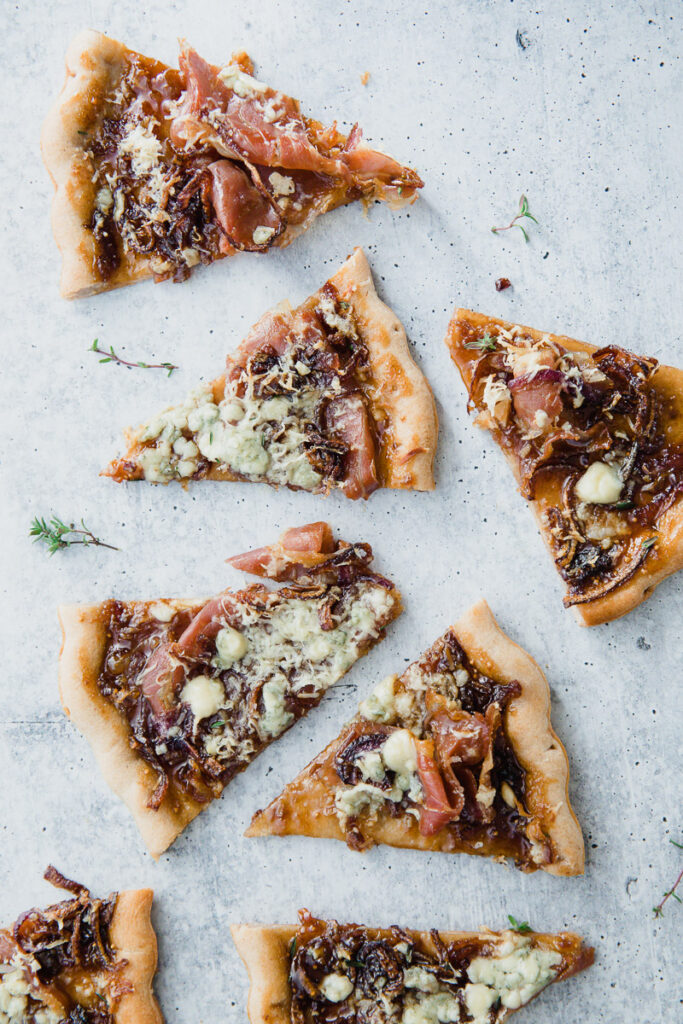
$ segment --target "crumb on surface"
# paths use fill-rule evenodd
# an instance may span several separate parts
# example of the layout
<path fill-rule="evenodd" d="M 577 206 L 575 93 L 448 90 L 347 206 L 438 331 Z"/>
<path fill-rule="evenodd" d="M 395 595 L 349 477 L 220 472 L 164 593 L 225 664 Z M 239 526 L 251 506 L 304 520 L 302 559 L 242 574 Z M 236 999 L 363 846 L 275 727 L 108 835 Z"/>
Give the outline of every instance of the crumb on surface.
<path fill-rule="evenodd" d="M 363 86 L 367 85 L 370 78 L 370 72 L 366 71 L 360 75 L 360 79 Z"/>

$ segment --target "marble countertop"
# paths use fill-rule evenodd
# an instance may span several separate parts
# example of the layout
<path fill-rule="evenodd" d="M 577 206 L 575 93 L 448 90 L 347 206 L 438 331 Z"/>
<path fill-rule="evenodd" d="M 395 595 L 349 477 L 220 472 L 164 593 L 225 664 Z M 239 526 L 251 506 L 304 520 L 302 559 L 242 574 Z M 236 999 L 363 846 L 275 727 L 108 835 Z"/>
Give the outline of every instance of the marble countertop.
<path fill-rule="evenodd" d="M 469 0 L 414 3 L 222 2 L 65 0 L 57 5 L 7 4 L 2 13 L 2 166 L 5 198 L 2 259 L 1 642 L 7 670 L 0 691 L 0 770 L 5 794 L 0 829 L 0 921 L 55 896 L 40 876 L 49 862 L 98 891 L 152 885 L 160 955 L 157 991 L 168 1024 L 245 1022 L 246 978 L 228 934 L 231 921 L 292 921 L 298 909 L 370 923 L 449 928 L 504 927 L 509 913 L 542 929 L 575 928 L 597 947 L 595 968 L 548 992 L 519 1016 L 527 1022 L 677 1024 L 681 1011 L 680 941 L 683 910 L 672 899 L 658 922 L 650 910 L 679 873 L 683 822 L 680 782 L 683 576 L 666 581 L 650 600 L 622 621 L 585 630 L 562 607 L 560 583 L 498 451 L 467 419 L 463 389 L 442 342 L 455 303 L 603 345 L 614 342 L 683 366 L 681 287 L 681 7 L 675 0 L 629 4 L 576 0 L 569 4 Z M 51 187 L 38 154 L 40 123 L 62 81 L 64 52 L 73 33 L 89 25 L 173 64 L 181 35 L 217 64 L 242 47 L 253 54 L 260 76 L 301 99 L 305 112 L 349 126 L 357 119 L 370 142 L 419 169 L 427 187 L 407 212 L 352 207 L 330 214 L 288 250 L 237 258 L 196 274 L 183 286 L 145 284 L 75 304 L 58 297 L 59 262 L 49 225 Z M 272 539 L 287 525 L 328 517 L 342 536 L 372 542 L 378 566 L 400 584 L 407 608 L 382 645 L 353 669 L 316 710 L 259 758 L 156 864 L 146 854 L 130 815 L 103 782 L 87 744 L 59 709 L 57 603 L 120 597 L 206 595 L 238 581 L 224 558 Z M 527 876 L 485 860 L 380 848 L 361 856 L 332 841 L 243 838 L 248 820 L 329 740 L 375 682 L 414 658 L 479 596 L 486 597 L 503 627 L 541 663 L 552 687 L 554 725 L 569 752 L 572 802 L 583 826 L 588 854 L 585 877 Z M 405 323 L 416 357 L 435 388 L 441 424 L 435 493 L 376 493 L 367 504 L 269 490 L 262 485 L 117 486 L 97 474 L 120 447 L 122 427 L 182 397 L 200 377 L 215 377 L 229 351 L 263 311 L 286 296 L 298 302 L 319 286 L 357 244 L 366 248 L 381 294 Z M 74 549 L 50 557 L 27 538 L 31 518 L 52 513 L 79 518 L 122 550 Z M 101 364 L 87 351 L 95 337 L 130 359 L 180 363 L 172 377 Z M 510 221 L 523 191 L 537 220 L 527 245 L 518 232 L 494 237 L 489 227 Z M 497 294 L 494 280 L 509 276 L 513 288 Z"/>

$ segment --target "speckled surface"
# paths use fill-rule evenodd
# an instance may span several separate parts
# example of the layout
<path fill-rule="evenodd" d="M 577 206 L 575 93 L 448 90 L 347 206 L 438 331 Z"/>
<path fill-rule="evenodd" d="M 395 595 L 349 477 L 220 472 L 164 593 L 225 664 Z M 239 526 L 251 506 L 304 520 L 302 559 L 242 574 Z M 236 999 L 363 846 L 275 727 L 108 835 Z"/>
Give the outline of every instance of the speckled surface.
<path fill-rule="evenodd" d="M 0 771 L 4 796 L 0 827 L 0 915 L 3 920 L 54 895 L 39 878 L 48 861 L 99 891 L 150 884 L 156 891 L 154 918 L 160 944 L 159 997 L 169 1024 L 245 1021 L 246 980 L 227 933 L 231 921 L 293 919 L 297 908 L 375 923 L 449 927 L 503 926 L 509 912 L 544 929 L 575 928 L 598 947 L 594 970 L 546 994 L 519 1017 L 531 1022 L 677 1024 L 681 1021 L 680 941 L 683 909 L 670 901 L 662 921 L 652 921 L 651 907 L 676 876 L 682 857 L 668 839 L 681 839 L 680 714 L 682 578 L 668 580 L 645 605 L 620 622 L 586 631 L 562 608 L 560 582 L 497 451 L 467 420 L 463 390 L 441 340 L 455 302 L 601 344 L 616 342 L 683 365 L 681 291 L 681 7 L 674 0 L 634 3 L 435 2 L 429 4 L 172 2 L 6 4 L 1 17 L 3 218 L 2 502 L 1 642 L 6 668 L 0 694 Z M 363 125 L 368 139 L 421 170 L 428 187 L 410 212 L 350 208 L 333 214 L 287 251 L 225 261 L 180 286 L 148 284 L 73 305 L 57 296 L 58 260 L 48 221 L 51 188 L 37 152 L 41 120 L 62 80 L 63 53 L 72 34 L 84 26 L 99 28 L 171 63 L 181 35 L 217 64 L 239 47 L 251 51 L 261 76 L 302 99 L 306 112 Z M 118 596 L 197 595 L 238 582 L 225 556 L 272 539 L 283 527 L 325 516 L 347 537 L 372 542 L 380 568 L 399 582 L 407 609 L 384 642 L 322 705 L 241 775 L 156 865 L 146 854 L 130 817 L 101 779 L 87 745 L 60 711 L 57 693 L 58 603 Z M 331 737 L 374 682 L 413 658 L 480 595 L 486 596 L 504 628 L 540 661 L 552 685 L 554 723 L 570 754 L 572 799 L 585 831 L 588 856 L 585 878 L 526 876 L 482 860 L 379 849 L 361 857 L 339 844 L 301 839 L 246 840 L 242 834 L 250 818 Z M 120 428 L 182 396 L 200 376 L 214 377 L 228 351 L 264 309 L 286 296 L 299 301 L 321 283 L 357 243 L 367 248 L 382 295 L 405 322 L 419 361 L 434 385 L 441 418 L 437 491 L 427 495 L 378 493 L 365 505 L 268 490 L 262 486 L 120 487 L 96 475 L 120 446 Z M 50 558 L 26 537 L 32 515 L 52 512 L 85 520 L 121 552 L 75 549 Z M 99 364 L 87 351 L 94 337 L 132 359 L 180 363 L 174 377 Z M 540 223 L 527 246 L 520 235 L 495 237 L 488 228 L 509 221 L 524 190 Z M 498 295 L 493 280 L 509 276 L 514 288 Z"/>

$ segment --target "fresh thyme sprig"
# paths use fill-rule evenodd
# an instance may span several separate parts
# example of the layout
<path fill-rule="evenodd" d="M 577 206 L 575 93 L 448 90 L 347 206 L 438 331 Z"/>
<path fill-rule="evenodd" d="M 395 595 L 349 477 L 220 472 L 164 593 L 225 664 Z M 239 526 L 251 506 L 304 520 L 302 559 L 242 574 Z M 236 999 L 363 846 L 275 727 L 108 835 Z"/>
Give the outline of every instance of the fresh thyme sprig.
<path fill-rule="evenodd" d="M 78 527 L 73 523 L 67 525 L 54 514 L 47 522 L 45 518 L 34 517 L 29 534 L 35 541 L 47 544 L 50 555 L 61 549 L 76 545 L 93 546 L 98 546 L 115 550 L 119 549 L 95 536 L 93 532 L 89 530 L 82 518 Z"/>
<path fill-rule="evenodd" d="M 527 921 L 519 922 L 513 915 L 509 914 L 508 919 L 513 930 L 514 930 L 521 934 L 527 933 L 532 931 L 531 927 Z"/>
<path fill-rule="evenodd" d="M 665 892 L 659 904 L 652 908 L 654 917 L 658 918 L 663 916 L 664 907 L 668 899 L 672 897 L 679 903 L 683 903 L 683 899 L 678 895 L 677 890 L 683 879 L 683 870 L 682 868 L 672 888 Z M 679 849 L 683 851 L 683 844 L 677 842 L 670 838 L 670 843 Z"/>
<path fill-rule="evenodd" d="M 522 233 L 526 243 L 529 239 L 527 232 L 521 223 L 517 223 L 526 217 L 538 225 L 537 219 L 530 213 L 529 208 L 528 199 L 523 193 L 520 199 L 519 211 L 509 224 L 503 227 L 495 227 L 491 228 L 492 232 L 497 234 L 517 227 Z"/>
<path fill-rule="evenodd" d="M 497 344 L 494 338 L 486 332 L 482 337 L 466 343 L 464 344 L 464 348 L 469 349 L 474 349 L 482 351 L 493 351 L 497 349 Z"/>
<path fill-rule="evenodd" d="M 108 351 L 99 348 L 98 343 L 98 339 L 95 339 L 89 351 L 95 352 L 103 357 L 98 362 L 105 363 L 114 362 L 130 368 L 157 369 L 163 369 L 167 371 L 169 378 L 175 370 L 179 369 L 178 366 L 169 362 L 164 362 L 157 364 L 150 364 L 140 361 L 128 361 L 117 355 L 111 345 Z"/>

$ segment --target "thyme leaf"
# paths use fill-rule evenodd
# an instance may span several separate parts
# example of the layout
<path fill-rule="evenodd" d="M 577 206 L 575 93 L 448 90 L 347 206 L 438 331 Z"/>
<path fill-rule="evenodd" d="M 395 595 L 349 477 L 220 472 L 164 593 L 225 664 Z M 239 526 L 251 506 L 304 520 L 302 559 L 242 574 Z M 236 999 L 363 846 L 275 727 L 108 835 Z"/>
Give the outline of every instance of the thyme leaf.
<path fill-rule="evenodd" d="M 643 542 L 642 546 L 642 550 L 645 551 L 649 550 L 656 542 L 657 538 L 655 537 L 649 537 Z"/>
<path fill-rule="evenodd" d="M 532 931 L 531 927 L 528 922 L 525 921 L 519 922 L 513 915 L 509 914 L 508 919 L 513 930 L 514 930 L 521 934 L 524 934 Z"/>
<path fill-rule="evenodd" d="M 515 228 L 519 229 L 524 236 L 525 242 L 529 242 L 529 237 L 523 225 L 518 222 L 526 218 L 538 224 L 537 220 L 531 213 L 529 209 L 529 204 L 526 195 L 522 194 L 520 198 L 519 209 L 515 216 L 508 225 L 501 227 L 495 227 L 491 228 L 492 233 L 497 234 Z"/>
<path fill-rule="evenodd" d="M 61 549 L 76 545 L 105 547 L 115 551 L 120 549 L 97 538 L 81 519 L 79 528 L 73 522 L 67 525 L 53 514 L 48 521 L 44 518 L 34 517 L 29 533 L 35 542 L 41 542 L 46 544 L 50 555 Z"/>
<path fill-rule="evenodd" d="M 157 364 L 150 364 L 140 361 L 128 361 L 117 355 L 111 345 L 108 352 L 98 347 L 98 339 L 95 339 L 91 347 L 88 351 L 94 352 L 102 356 L 98 362 L 105 363 L 114 362 L 120 365 L 130 368 L 155 369 L 165 369 L 169 378 L 173 372 L 179 368 L 178 366 L 169 362 L 164 362 Z"/>
<path fill-rule="evenodd" d="M 465 343 L 464 347 L 467 349 L 474 349 L 482 351 L 493 351 L 497 349 L 497 344 L 494 338 L 487 332 L 482 337 L 469 342 Z"/>
<path fill-rule="evenodd" d="M 665 892 L 659 903 L 652 910 L 654 917 L 659 918 L 663 916 L 664 906 L 669 898 L 673 898 L 679 903 L 683 903 L 683 899 L 678 895 L 677 890 L 683 879 L 683 869 L 681 869 L 671 889 Z M 683 844 L 679 843 L 672 839 L 668 841 L 679 850 L 683 850 Z"/>
<path fill-rule="evenodd" d="M 289 955 L 292 959 L 296 953 L 297 945 L 296 937 L 293 937 L 290 943 L 289 950 Z"/>

